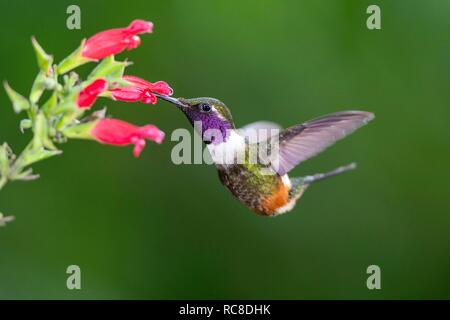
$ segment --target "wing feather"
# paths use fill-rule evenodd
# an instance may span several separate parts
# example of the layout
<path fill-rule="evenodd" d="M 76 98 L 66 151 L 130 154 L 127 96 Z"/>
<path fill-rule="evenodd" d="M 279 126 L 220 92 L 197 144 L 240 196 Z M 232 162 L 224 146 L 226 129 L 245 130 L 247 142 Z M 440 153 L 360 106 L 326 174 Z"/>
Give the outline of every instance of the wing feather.
<path fill-rule="evenodd" d="M 330 114 L 289 128 L 282 131 L 279 137 L 279 148 L 277 160 L 272 165 L 273 169 L 281 176 L 287 173 L 300 163 L 314 156 L 333 144 L 338 140 L 343 138 L 367 123 L 374 118 L 374 114 L 369 112 L 357 111 L 347 111 Z"/>

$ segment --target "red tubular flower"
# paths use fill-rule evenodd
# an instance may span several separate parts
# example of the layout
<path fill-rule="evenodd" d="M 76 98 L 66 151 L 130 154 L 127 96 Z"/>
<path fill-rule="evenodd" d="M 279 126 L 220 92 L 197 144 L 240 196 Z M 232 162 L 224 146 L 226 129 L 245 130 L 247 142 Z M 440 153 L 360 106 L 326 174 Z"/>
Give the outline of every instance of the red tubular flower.
<path fill-rule="evenodd" d="M 152 93 L 156 93 L 169 96 L 173 94 L 172 88 L 164 81 L 160 81 L 153 83 L 147 81 L 138 77 L 132 76 L 124 76 L 123 79 L 132 84 L 126 87 L 116 88 L 111 90 L 111 94 L 114 99 L 124 101 L 131 102 L 135 102 L 140 101 L 147 104 L 156 104 L 157 101 L 156 96 Z"/>
<path fill-rule="evenodd" d="M 83 89 L 79 94 L 77 100 L 77 104 L 79 108 L 89 108 L 94 104 L 96 100 L 98 95 L 106 91 L 108 86 L 106 80 L 102 79 L 97 79 Z"/>
<path fill-rule="evenodd" d="M 90 133 L 96 140 L 102 143 L 119 146 L 123 146 L 133 144 L 134 146 L 133 153 L 135 157 L 139 156 L 146 144 L 146 139 L 157 142 L 158 144 L 162 143 L 164 136 L 164 132 L 160 131 L 155 125 L 147 125 L 140 127 L 131 124 L 117 119 L 101 119 L 94 126 Z"/>
<path fill-rule="evenodd" d="M 82 52 L 82 56 L 88 59 L 97 60 L 102 59 L 108 56 L 117 54 L 126 49 L 130 50 L 139 46 L 141 41 L 138 34 L 147 33 L 151 33 L 153 28 L 152 22 L 141 20 L 135 20 L 127 27 L 107 30 L 96 34 L 88 39 L 85 43 Z"/>

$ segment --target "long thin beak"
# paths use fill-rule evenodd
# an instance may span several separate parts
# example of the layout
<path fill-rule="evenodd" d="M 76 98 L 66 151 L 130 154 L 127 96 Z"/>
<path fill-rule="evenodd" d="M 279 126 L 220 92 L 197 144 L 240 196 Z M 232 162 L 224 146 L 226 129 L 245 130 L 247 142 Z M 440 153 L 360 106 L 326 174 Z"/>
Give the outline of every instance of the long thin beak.
<path fill-rule="evenodd" d="M 156 94 L 158 93 L 152 93 L 156 96 L 161 99 L 171 103 L 177 106 L 187 108 L 190 106 L 186 104 L 185 104 L 178 99 L 176 98 L 164 95 Z"/>

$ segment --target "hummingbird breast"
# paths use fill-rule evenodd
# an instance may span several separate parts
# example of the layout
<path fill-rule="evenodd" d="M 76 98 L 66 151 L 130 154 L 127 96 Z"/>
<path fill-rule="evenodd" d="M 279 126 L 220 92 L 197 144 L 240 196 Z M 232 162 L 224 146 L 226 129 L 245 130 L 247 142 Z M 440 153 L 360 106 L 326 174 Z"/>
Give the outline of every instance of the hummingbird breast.
<path fill-rule="evenodd" d="M 236 164 L 226 167 L 218 168 L 219 176 L 222 183 L 229 189 L 232 194 L 242 202 L 250 209 L 260 215 L 271 216 L 277 214 L 278 209 L 287 205 L 290 201 L 289 197 L 290 185 L 286 179 L 282 179 L 278 174 L 267 174 L 260 165 Z"/>

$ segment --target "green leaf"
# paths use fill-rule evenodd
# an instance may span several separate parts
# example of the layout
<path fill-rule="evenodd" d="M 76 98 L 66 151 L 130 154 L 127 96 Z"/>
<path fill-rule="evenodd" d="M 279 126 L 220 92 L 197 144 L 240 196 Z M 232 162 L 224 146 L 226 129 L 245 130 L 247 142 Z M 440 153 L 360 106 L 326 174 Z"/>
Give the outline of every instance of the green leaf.
<path fill-rule="evenodd" d="M 58 89 L 59 84 L 58 84 L 56 79 L 53 77 L 48 77 L 45 73 L 41 71 L 36 77 L 31 90 L 30 97 L 30 101 L 32 104 L 36 104 L 39 100 L 45 90 L 54 90 Z"/>
<path fill-rule="evenodd" d="M 30 181 L 38 179 L 40 176 L 37 174 L 33 174 L 33 169 L 30 168 L 19 173 L 14 176 L 14 180 Z"/>
<path fill-rule="evenodd" d="M 63 115 L 56 124 L 56 129 L 57 131 L 61 131 L 68 127 L 69 126 L 78 123 L 78 119 L 82 116 L 85 110 L 84 109 L 74 108 L 75 109 L 65 111 Z"/>
<path fill-rule="evenodd" d="M 62 151 L 58 150 L 46 150 L 45 148 L 41 147 L 39 148 L 27 151 L 26 153 L 21 160 L 22 160 L 20 164 L 22 168 L 26 167 L 36 162 L 38 162 L 44 160 L 53 156 L 58 155 L 62 153 Z M 11 179 L 19 179 L 17 178 L 22 176 L 20 172 L 17 176 L 11 177 Z"/>
<path fill-rule="evenodd" d="M 53 56 L 46 53 L 33 36 L 31 40 L 31 41 L 36 54 L 38 65 L 42 72 L 47 73 L 49 70 L 53 62 Z"/>
<path fill-rule="evenodd" d="M 62 75 L 63 74 L 79 66 L 88 62 L 92 61 L 92 60 L 82 57 L 82 53 L 84 46 L 85 40 L 83 40 L 80 46 L 73 52 L 60 63 L 57 68 L 57 72 Z"/>
<path fill-rule="evenodd" d="M 55 108 L 53 112 L 54 114 L 58 114 L 66 112 L 78 111 L 82 111 L 84 110 L 78 108 L 76 103 L 81 87 L 77 86 L 78 87 L 73 87 L 65 96 L 60 99 L 60 101 Z"/>
<path fill-rule="evenodd" d="M 99 78 L 103 78 L 110 82 L 113 79 L 121 79 L 124 73 L 126 67 L 132 63 L 124 61 L 120 62 L 115 60 L 113 55 L 112 55 L 102 60 L 90 74 L 88 77 L 88 80 L 98 79 Z"/>
<path fill-rule="evenodd" d="M 62 132 L 65 137 L 72 139 L 88 139 L 93 140 L 94 138 L 91 133 L 92 130 L 98 121 L 93 121 L 85 123 L 84 123 L 68 127 Z"/>
<path fill-rule="evenodd" d="M 5 142 L 4 144 L 0 146 L 0 176 L 2 177 L 6 177 L 8 176 L 9 168 L 9 156 L 10 154 L 9 147 Z"/>
<path fill-rule="evenodd" d="M 69 91 L 74 87 L 75 87 L 79 79 L 79 75 L 78 74 L 74 72 L 70 72 L 69 76 L 68 74 L 64 75 L 63 80 L 64 78 L 64 90 Z"/>
<path fill-rule="evenodd" d="M 13 216 L 4 216 L 0 211 L 0 227 L 2 227 L 6 225 L 7 223 L 11 222 L 16 218 Z"/>
<path fill-rule="evenodd" d="M 20 122 L 20 129 L 23 134 L 26 129 L 30 129 L 32 126 L 32 121 L 29 119 L 22 119 Z"/>
<path fill-rule="evenodd" d="M 37 77 L 36 77 L 31 90 L 29 99 L 32 104 L 36 104 L 39 100 L 43 93 L 46 88 L 45 82 L 46 78 L 45 73 L 41 71 L 41 72 L 38 73 Z"/>
<path fill-rule="evenodd" d="M 45 147 L 47 149 L 51 150 L 55 150 L 57 149 L 52 142 L 49 137 L 49 130 L 47 120 L 45 117 L 43 113 L 38 113 L 35 120 L 33 129 L 34 133 L 33 144 L 33 149 L 37 149 L 41 147 Z"/>
<path fill-rule="evenodd" d="M 44 104 L 42 107 L 42 111 L 47 115 L 51 114 L 57 104 L 58 100 L 58 95 L 56 91 L 54 91 L 52 95 L 50 97 Z"/>
<path fill-rule="evenodd" d="M 132 83 L 125 80 L 121 78 L 112 78 L 108 80 L 110 87 L 109 85 L 109 89 L 120 88 L 120 87 L 124 87 L 132 85 Z"/>
<path fill-rule="evenodd" d="M 24 97 L 12 89 L 6 81 L 5 80 L 4 85 L 5 90 L 13 105 L 13 108 L 16 113 L 20 113 L 22 111 L 31 109 L 30 108 L 30 104 L 28 100 Z"/>

